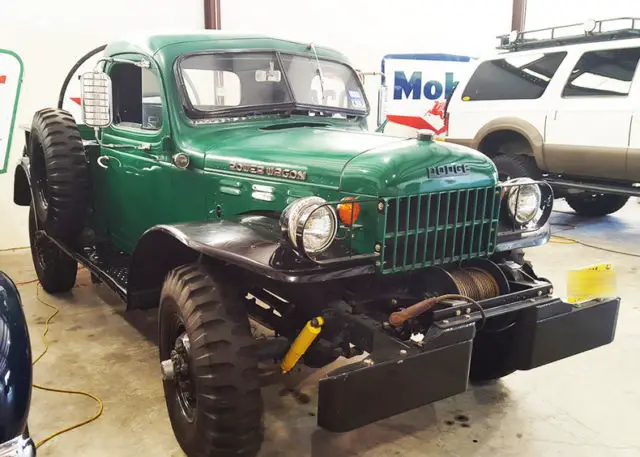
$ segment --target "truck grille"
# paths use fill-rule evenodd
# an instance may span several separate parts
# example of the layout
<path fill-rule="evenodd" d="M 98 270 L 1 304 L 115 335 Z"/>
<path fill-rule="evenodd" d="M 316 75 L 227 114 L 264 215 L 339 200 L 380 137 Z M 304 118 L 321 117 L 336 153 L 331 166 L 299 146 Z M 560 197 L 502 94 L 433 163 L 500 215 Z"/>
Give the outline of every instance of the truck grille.
<path fill-rule="evenodd" d="M 495 187 L 486 187 L 398 197 L 386 199 L 386 214 L 384 218 L 384 239 L 381 255 L 382 260 L 381 269 L 383 273 L 392 273 L 467 259 L 491 254 L 495 246 L 500 207 L 500 191 Z"/>

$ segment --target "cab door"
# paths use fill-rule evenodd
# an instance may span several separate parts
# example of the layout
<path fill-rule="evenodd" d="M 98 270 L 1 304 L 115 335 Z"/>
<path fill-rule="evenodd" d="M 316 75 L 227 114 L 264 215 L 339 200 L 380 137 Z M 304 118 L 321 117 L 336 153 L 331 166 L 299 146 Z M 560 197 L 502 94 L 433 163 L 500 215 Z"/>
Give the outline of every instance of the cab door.
<path fill-rule="evenodd" d="M 547 117 L 545 137 L 545 160 L 549 171 L 571 175 L 615 179 L 625 179 L 626 174 L 630 129 L 634 106 L 631 94 L 633 77 L 640 59 L 640 47 L 630 48 L 603 49 L 586 52 L 580 56 L 567 78 L 556 105 Z"/>
<path fill-rule="evenodd" d="M 114 247 L 128 253 L 132 252 L 138 239 L 147 228 L 164 221 L 165 208 L 170 208 L 171 173 L 174 168 L 171 161 L 172 151 L 167 150 L 164 138 L 171 135 L 164 96 L 158 70 L 151 61 L 148 69 L 135 64 L 145 58 L 139 54 L 118 55 L 119 60 L 124 59 L 130 61 L 112 63 L 107 70 L 112 80 L 113 102 L 113 124 L 102 131 L 102 145 L 99 163 L 107 177 L 102 181 L 105 188 L 100 190 L 104 197 L 108 235 Z"/>

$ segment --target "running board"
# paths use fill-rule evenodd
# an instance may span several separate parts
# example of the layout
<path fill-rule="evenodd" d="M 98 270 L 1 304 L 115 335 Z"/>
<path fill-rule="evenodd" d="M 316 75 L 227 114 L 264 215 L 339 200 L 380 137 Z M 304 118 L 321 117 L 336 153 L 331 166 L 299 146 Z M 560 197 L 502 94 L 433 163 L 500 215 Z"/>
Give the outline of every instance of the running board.
<path fill-rule="evenodd" d="M 640 197 L 640 188 L 625 186 L 620 186 L 604 184 L 599 184 L 580 181 L 575 181 L 552 178 L 546 178 L 545 180 L 552 186 L 596 192 L 600 193 L 613 194 L 619 195 Z"/>
<path fill-rule="evenodd" d="M 126 303 L 127 299 L 127 287 L 130 256 L 116 251 L 111 250 L 101 257 L 93 246 L 76 249 L 43 232 L 44 235 L 60 249 L 79 263 L 85 267 L 97 278 L 103 282 L 121 297 Z"/>

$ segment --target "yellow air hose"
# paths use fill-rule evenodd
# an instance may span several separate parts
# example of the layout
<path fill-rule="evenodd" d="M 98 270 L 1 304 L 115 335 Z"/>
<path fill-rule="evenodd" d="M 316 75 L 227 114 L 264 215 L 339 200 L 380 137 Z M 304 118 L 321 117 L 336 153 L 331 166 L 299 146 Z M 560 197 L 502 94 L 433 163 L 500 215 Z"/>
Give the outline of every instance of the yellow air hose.
<path fill-rule="evenodd" d="M 44 391 L 75 395 L 79 395 L 91 398 L 99 405 L 98 411 L 91 417 L 83 421 L 59 430 L 36 442 L 36 448 L 38 448 L 53 438 L 69 431 L 87 424 L 97 419 L 102 414 L 104 407 L 103 403 L 101 399 L 88 392 L 64 389 L 50 387 L 39 385 L 33 382 L 33 387 Z M 32 366 L 35 366 L 37 362 L 41 360 L 48 351 L 49 345 L 46 336 L 49 330 L 49 324 L 60 311 L 57 307 L 46 302 L 40 297 L 39 291 L 41 286 L 38 279 L 16 284 L 18 286 L 26 285 L 37 282 L 36 289 L 36 298 L 39 302 L 53 310 L 53 313 L 49 315 L 45 323 L 44 329 L 41 335 L 41 339 L 44 345 L 44 350 L 32 361 Z"/>

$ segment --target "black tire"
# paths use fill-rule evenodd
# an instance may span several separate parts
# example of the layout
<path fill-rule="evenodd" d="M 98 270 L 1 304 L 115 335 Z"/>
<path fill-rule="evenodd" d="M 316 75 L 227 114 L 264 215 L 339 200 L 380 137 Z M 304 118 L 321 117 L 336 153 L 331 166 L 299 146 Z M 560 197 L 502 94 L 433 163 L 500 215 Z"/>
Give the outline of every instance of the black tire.
<path fill-rule="evenodd" d="M 87 164 L 81 137 L 73 117 L 66 111 L 60 109 L 46 108 L 35 113 L 30 132 L 28 152 L 30 163 L 31 182 L 33 193 L 33 205 L 39 220 L 48 234 L 67 242 L 71 241 L 82 231 L 89 204 L 89 169 Z"/>
<path fill-rule="evenodd" d="M 163 382 L 166 402 L 172 427 L 177 440 L 188 457 L 254 457 L 259 450 L 263 439 L 263 403 L 261 394 L 255 345 L 241 292 L 228 282 L 219 283 L 214 280 L 210 271 L 201 265 L 192 264 L 176 268 L 167 275 L 161 293 L 159 313 L 159 345 L 161 362 L 170 359 L 175 349 L 189 363 L 184 375 Z M 187 334 L 189 350 L 175 344 L 181 336 Z"/>
<path fill-rule="evenodd" d="M 504 318 L 495 318 L 488 322 L 476 335 L 473 342 L 473 350 L 469 378 L 472 383 L 480 384 L 497 380 L 516 371 L 512 364 L 512 350 L 517 330 L 512 318 L 508 316 Z M 531 266 L 530 262 L 526 260 L 524 250 L 515 248 L 503 257 L 524 266 Z"/>
<path fill-rule="evenodd" d="M 598 217 L 614 213 L 622 208 L 628 202 L 629 196 L 610 194 L 579 194 L 577 195 L 568 195 L 564 198 L 571 208 L 579 215 L 589 217 Z"/>
<path fill-rule="evenodd" d="M 520 177 L 528 177 L 536 180 L 541 178 L 541 173 L 536 164 L 535 160 L 532 156 L 512 154 L 500 154 L 493 158 L 494 163 L 498 171 L 500 181 L 505 181 L 509 179 Z"/>
<path fill-rule="evenodd" d="M 500 322 L 496 321 L 492 327 L 485 328 L 478 332 L 473 342 L 473 348 L 469 379 L 472 383 L 479 384 L 491 382 L 508 375 L 517 370 L 510 364 L 513 344 L 516 334 L 516 327 L 515 323 L 506 321 Z"/>
<path fill-rule="evenodd" d="M 37 277 L 41 285 L 46 292 L 54 294 L 67 292 L 72 289 L 76 281 L 78 266 L 77 262 L 62 251 L 55 244 L 42 234 L 38 234 L 36 230 L 36 216 L 32 205 L 29 211 L 29 220 L 28 224 L 30 243 L 32 258 Z"/>

